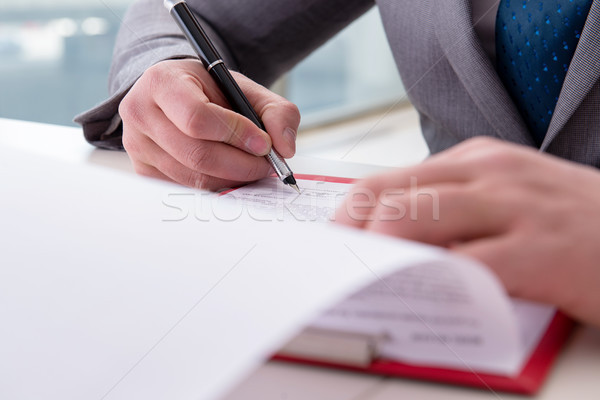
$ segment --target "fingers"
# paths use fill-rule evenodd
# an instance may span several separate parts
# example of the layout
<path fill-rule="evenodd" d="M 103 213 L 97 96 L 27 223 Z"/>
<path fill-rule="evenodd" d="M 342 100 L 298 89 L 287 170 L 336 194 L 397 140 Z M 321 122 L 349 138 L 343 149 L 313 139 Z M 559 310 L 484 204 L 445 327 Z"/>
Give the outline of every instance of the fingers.
<path fill-rule="evenodd" d="M 188 169 L 231 181 L 244 182 L 256 180 L 268 175 L 270 171 L 270 166 L 264 157 L 255 156 L 239 149 L 217 141 L 195 139 L 180 133 L 179 129 L 167 118 L 162 117 L 156 119 L 151 130 L 146 133 L 149 138 L 173 158 Z M 162 116 L 157 110 L 156 115 Z"/>
<path fill-rule="evenodd" d="M 574 240 L 564 235 L 564 227 L 555 226 L 556 231 L 549 231 L 530 222 L 523 224 L 517 229 L 509 229 L 500 234 L 456 244 L 450 248 L 455 252 L 476 259 L 491 269 L 500 280 L 511 295 L 554 304 L 566 308 L 571 308 L 579 297 L 583 287 L 590 283 L 595 284 L 596 280 L 591 276 L 577 275 L 580 271 L 572 266 L 585 265 L 587 256 L 579 258 L 578 254 L 569 254 L 574 248 L 584 242 L 579 238 Z M 569 285 L 564 283 L 578 281 L 578 285 Z"/>
<path fill-rule="evenodd" d="M 428 186 L 412 186 L 408 188 L 385 189 L 376 196 L 366 192 L 360 194 L 362 198 L 357 202 L 349 199 L 337 212 L 335 221 L 376 232 L 441 246 L 447 246 L 454 243 L 497 234 L 505 229 L 510 220 L 507 216 L 506 209 L 497 203 L 493 195 L 482 194 L 460 184 L 451 184 Z"/>
<path fill-rule="evenodd" d="M 270 171 L 270 167 L 264 157 L 257 157 L 223 143 L 194 139 L 180 133 L 178 129 L 160 113 L 156 112 L 152 129 L 148 135 L 144 131 L 140 131 L 133 127 L 124 126 L 123 143 L 131 159 L 143 164 L 154 166 L 172 180 L 183 185 L 207 189 L 217 189 L 216 182 L 223 182 L 228 186 L 233 182 L 246 182 L 256 180 L 268 175 Z M 216 179 L 208 179 L 209 175 Z"/>
<path fill-rule="evenodd" d="M 224 142 L 256 155 L 266 155 L 272 146 L 285 158 L 294 156 L 296 135 L 300 120 L 300 115 L 297 106 L 239 73 L 232 73 L 238 84 L 264 123 L 267 132 L 263 131 L 247 119 L 232 111 L 215 83 L 199 62 L 186 60 L 184 69 L 177 68 L 166 71 L 172 65 L 167 62 L 159 64 L 145 72 L 153 90 L 151 97 L 170 120 L 183 132 L 190 137 L 207 140 Z"/>
<path fill-rule="evenodd" d="M 139 153 L 135 151 L 131 158 L 133 166 L 136 172 L 141 175 L 174 182 L 187 186 L 201 189 L 214 190 L 230 187 L 238 186 L 245 181 L 220 178 L 188 168 L 180 163 L 161 148 L 146 137 L 141 137 L 136 143 Z M 123 142 L 128 152 L 132 151 L 128 141 Z"/>
<path fill-rule="evenodd" d="M 179 70 L 176 74 L 164 72 L 164 68 L 147 70 L 149 85 L 154 88 L 151 97 L 139 99 L 146 102 L 144 108 L 148 108 L 155 104 L 174 125 L 183 133 L 191 138 L 226 143 L 255 155 L 262 156 L 268 153 L 272 145 L 271 139 L 267 133 L 263 131 L 247 119 L 221 105 L 222 99 L 215 87 L 216 86 L 206 71 L 200 70 L 195 71 Z"/>
<path fill-rule="evenodd" d="M 136 173 L 140 175 L 152 178 L 159 179 L 171 182 L 175 182 L 173 180 L 161 172 L 156 168 L 150 165 L 142 163 L 136 160 L 137 161 L 132 161 L 132 164 Z"/>
<path fill-rule="evenodd" d="M 466 204 L 471 202 L 466 196 L 476 195 L 493 198 L 501 188 L 504 181 L 513 179 L 513 174 L 522 174 L 522 163 L 519 156 L 514 154 L 514 146 L 507 145 L 497 140 L 483 137 L 472 139 L 431 157 L 422 163 L 411 167 L 392 171 L 372 177 L 358 183 L 349 194 L 343 206 L 335 217 L 338 222 L 358 228 L 376 227 L 382 228 L 378 225 L 368 225 L 367 218 L 378 219 L 377 213 L 385 213 L 387 208 L 380 206 L 375 210 L 370 202 L 393 201 L 389 194 L 390 190 L 418 193 L 424 189 L 436 192 L 440 188 L 453 183 L 462 189 L 456 191 L 457 196 L 462 193 Z M 414 199 L 409 204 L 402 205 L 414 210 L 422 204 Z M 502 208 L 498 206 L 491 214 L 492 216 Z M 389 191 L 383 199 L 379 199 L 384 191 Z M 490 210 L 483 210 L 482 215 L 490 214 Z M 456 205 L 458 211 L 462 205 Z M 420 224 L 414 224 L 417 230 Z"/>
<path fill-rule="evenodd" d="M 300 121 L 300 114 L 298 108 L 292 103 L 240 74 L 233 72 L 232 74 L 238 83 L 240 87 L 262 120 L 276 150 L 285 158 L 290 158 L 295 154 L 296 146 L 296 136 Z"/>
<path fill-rule="evenodd" d="M 439 157 L 430 159 L 418 165 L 402 169 L 393 170 L 361 181 L 354 186 L 346 198 L 344 203 L 336 215 L 336 221 L 343 224 L 359 228 L 366 228 L 367 219 L 372 213 L 385 212 L 385 207 L 374 210 L 375 203 L 379 203 L 383 192 L 387 191 L 383 201 L 393 201 L 393 194 L 403 193 L 407 195 L 432 185 L 452 183 L 466 183 L 472 178 L 472 168 L 452 159 Z"/>
<path fill-rule="evenodd" d="M 524 284 L 529 286 L 532 281 L 530 276 L 526 276 L 531 269 L 518 268 L 522 263 L 522 254 L 513 249 L 523 246 L 525 242 L 515 243 L 515 238 L 510 235 L 506 234 L 462 243 L 452 246 L 452 250 L 457 253 L 477 260 L 481 262 L 493 271 L 510 294 L 518 296 L 533 288 L 523 287 Z M 538 277 L 533 277 L 535 282 Z"/>

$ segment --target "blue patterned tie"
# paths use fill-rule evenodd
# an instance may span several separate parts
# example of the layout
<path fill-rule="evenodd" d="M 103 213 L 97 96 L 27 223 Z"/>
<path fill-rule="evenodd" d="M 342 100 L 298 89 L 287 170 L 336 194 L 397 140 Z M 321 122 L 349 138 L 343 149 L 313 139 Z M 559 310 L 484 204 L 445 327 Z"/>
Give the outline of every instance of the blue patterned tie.
<path fill-rule="evenodd" d="M 525 120 L 538 144 L 542 143 L 552 117 L 560 91 L 593 0 L 501 0 L 496 20 L 496 44 L 498 73 Z"/>

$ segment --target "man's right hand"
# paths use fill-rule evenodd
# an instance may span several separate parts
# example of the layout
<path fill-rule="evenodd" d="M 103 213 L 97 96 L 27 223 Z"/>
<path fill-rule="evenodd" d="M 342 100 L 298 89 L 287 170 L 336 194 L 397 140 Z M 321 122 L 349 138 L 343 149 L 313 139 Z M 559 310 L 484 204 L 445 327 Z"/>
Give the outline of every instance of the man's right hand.
<path fill-rule="evenodd" d="M 191 187 L 213 190 L 234 186 L 268 176 L 272 171 L 264 156 L 269 152 L 272 146 L 285 158 L 291 158 L 295 152 L 295 140 L 300 118 L 297 107 L 288 101 L 242 75 L 232 72 L 235 79 L 265 125 L 267 132 L 263 131 L 246 118 L 232 111 L 214 81 L 198 60 L 171 60 L 161 62 L 148 69 L 136 83 L 120 104 L 119 112 L 123 122 L 123 144 L 138 174 L 176 182 Z"/>

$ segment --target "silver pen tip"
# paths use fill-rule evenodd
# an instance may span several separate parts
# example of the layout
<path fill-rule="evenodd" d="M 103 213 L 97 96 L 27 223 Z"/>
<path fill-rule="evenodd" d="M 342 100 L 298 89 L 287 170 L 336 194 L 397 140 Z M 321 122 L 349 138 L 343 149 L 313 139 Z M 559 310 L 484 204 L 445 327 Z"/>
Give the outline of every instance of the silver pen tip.
<path fill-rule="evenodd" d="M 296 190 L 299 193 L 297 194 L 301 194 L 301 192 L 299 188 L 296 184 L 290 184 L 289 186 Z"/>

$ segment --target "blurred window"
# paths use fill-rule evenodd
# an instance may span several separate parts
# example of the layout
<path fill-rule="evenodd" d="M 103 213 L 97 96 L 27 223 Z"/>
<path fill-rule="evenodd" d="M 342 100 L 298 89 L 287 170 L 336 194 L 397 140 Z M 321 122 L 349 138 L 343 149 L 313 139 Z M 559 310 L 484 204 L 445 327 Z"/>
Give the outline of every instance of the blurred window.
<path fill-rule="evenodd" d="M 123 15 L 131 0 L 20 0 L 0 3 L 0 117 L 19 119 L 65 125 L 73 125 L 72 118 L 77 114 L 95 105 L 107 97 L 107 78 L 114 41 Z M 305 125 L 313 125 L 353 115 L 359 112 L 395 102 L 404 96 L 376 8 L 353 24 L 300 64 L 281 81 L 278 89 L 300 107 Z"/>
<path fill-rule="evenodd" d="M 98 103 L 107 96 L 107 78 L 114 41 L 124 11 L 131 0 L 21 0 L 0 3 L 0 117 L 19 119 L 66 125 L 71 125 L 74 115 Z"/>
<path fill-rule="evenodd" d="M 300 107 L 304 126 L 313 126 L 354 116 L 359 113 L 405 101 L 405 94 L 383 28 L 377 8 L 375 7 L 307 58 L 286 76 L 282 91 L 284 95 Z"/>

